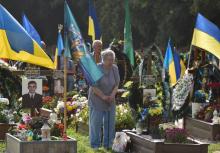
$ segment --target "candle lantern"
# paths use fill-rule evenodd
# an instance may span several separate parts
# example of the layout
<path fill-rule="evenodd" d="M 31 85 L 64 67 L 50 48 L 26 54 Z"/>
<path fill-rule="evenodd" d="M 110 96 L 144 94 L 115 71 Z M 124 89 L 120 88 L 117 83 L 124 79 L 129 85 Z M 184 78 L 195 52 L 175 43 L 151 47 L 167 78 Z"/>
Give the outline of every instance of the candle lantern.
<path fill-rule="evenodd" d="M 41 129 L 42 139 L 42 141 L 45 141 L 50 140 L 50 133 L 51 129 L 47 123 L 45 122 Z"/>

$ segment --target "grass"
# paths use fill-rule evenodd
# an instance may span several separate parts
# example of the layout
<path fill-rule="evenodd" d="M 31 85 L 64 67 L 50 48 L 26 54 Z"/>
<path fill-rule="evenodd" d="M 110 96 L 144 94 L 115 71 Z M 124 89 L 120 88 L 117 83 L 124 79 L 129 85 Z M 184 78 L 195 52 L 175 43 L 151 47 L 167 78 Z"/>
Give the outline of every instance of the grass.
<path fill-rule="evenodd" d="M 68 136 L 69 136 L 76 139 L 77 141 L 77 153 L 112 153 L 112 151 L 108 151 L 103 148 L 102 148 L 98 150 L 92 150 L 94 149 L 90 148 L 89 141 L 89 137 L 87 135 L 83 135 L 75 132 L 72 130 L 70 129 L 66 132 L 68 132 Z M 217 151 L 220 151 L 220 143 L 216 144 L 213 144 L 209 145 L 208 152 L 209 153 L 213 153 Z M 0 153 L 4 153 L 5 147 L 5 143 L 0 141 Z"/>
<path fill-rule="evenodd" d="M 0 142 L 0 153 L 4 153 L 5 149 L 5 143 L 1 141 Z"/>
<path fill-rule="evenodd" d="M 213 144 L 209 145 L 208 149 L 208 153 L 213 153 L 219 151 L 219 153 L 220 153 L 220 144 L 219 143 L 217 144 Z"/>
<path fill-rule="evenodd" d="M 69 136 L 76 139 L 77 141 L 77 153 L 112 153 L 112 151 L 108 151 L 103 148 L 102 148 L 98 150 L 93 150 L 91 147 L 90 149 L 89 138 L 87 135 L 83 135 L 75 132 L 76 131 L 70 130 L 69 130 L 67 131 L 68 135 Z"/>

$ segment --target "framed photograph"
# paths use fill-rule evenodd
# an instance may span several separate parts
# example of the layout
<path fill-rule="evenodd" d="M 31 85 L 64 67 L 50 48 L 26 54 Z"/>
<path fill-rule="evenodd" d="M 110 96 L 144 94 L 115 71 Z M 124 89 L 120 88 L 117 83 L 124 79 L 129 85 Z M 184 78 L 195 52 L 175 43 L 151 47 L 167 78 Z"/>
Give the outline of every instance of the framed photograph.
<path fill-rule="evenodd" d="M 25 108 L 38 108 L 42 107 L 42 79 L 22 79 L 22 107 Z"/>
<path fill-rule="evenodd" d="M 152 75 L 143 75 L 142 78 L 142 84 L 146 86 L 151 86 L 155 84 L 156 82 L 156 78 Z"/>
<path fill-rule="evenodd" d="M 54 94 L 63 94 L 64 93 L 64 89 L 63 80 L 59 79 L 55 79 L 54 82 Z"/>
<path fill-rule="evenodd" d="M 154 98 L 152 97 L 156 97 L 156 89 L 143 89 L 143 103 L 149 102 L 148 101 L 149 97 Z"/>

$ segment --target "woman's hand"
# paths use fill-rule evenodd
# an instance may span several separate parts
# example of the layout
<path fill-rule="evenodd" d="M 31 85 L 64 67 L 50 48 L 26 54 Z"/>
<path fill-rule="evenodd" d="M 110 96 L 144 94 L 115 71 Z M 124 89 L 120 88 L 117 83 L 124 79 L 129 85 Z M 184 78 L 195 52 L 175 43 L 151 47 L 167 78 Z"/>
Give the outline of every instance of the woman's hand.
<path fill-rule="evenodd" d="M 107 101 L 109 100 L 109 96 L 104 95 L 100 98 L 102 98 L 102 100 Z"/>
<path fill-rule="evenodd" d="M 111 102 L 115 101 L 114 100 L 115 96 L 116 95 L 112 94 L 108 97 L 108 101 Z"/>

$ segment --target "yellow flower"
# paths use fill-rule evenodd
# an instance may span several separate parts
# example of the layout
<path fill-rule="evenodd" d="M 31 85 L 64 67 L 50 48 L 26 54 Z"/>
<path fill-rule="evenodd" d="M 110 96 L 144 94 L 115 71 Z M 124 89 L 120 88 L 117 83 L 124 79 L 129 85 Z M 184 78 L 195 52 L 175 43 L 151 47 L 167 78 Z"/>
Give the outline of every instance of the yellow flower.
<path fill-rule="evenodd" d="M 161 115 L 163 111 L 163 108 L 161 107 L 154 107 L 156 108 L 151 108 L 149 109 L 149 113 L 152 117 L 153 116 Z"/>
<path fill-rule="evenodd" d="M 124 87 L 126 88 L 130 88 L 132 86 L 133 82 L 134 81 L 129 81 L 125 83 Z"/>

